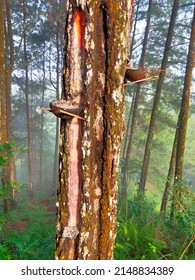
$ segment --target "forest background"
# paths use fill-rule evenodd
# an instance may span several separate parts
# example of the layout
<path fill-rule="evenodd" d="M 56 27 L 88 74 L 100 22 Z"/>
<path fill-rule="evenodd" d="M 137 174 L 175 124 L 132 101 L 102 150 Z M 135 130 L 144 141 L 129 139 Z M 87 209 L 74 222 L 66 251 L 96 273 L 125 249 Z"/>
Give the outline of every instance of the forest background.
<path fill-rule="evenodd" d="M 133 83 L 126 86 L 125 105 L 126 134 L 122 146 L 120 163 L 118 219 L 119 223 L 115 254 L 115 259 L 177 259 L 181 258 L 190 259 L 195 259 L 194 237 L 195 227 L 194 223 L 195 159 L 195 91 L 193 82 L 191 87 L 189 115 L 185 148 L 184 166 L 182 184 L 179 188 L 180 195 L 176 198 L 173 187 L 171 185 L 165 209 L 161 210 L 166 183 L 172 181 L 168 174 L 176 129 L 181 106 L 194 8 L 194 1 L 186 0 L 175 1 L 147 0 L 136 0 L 134 8 L 134 22 L 131 37 L 131 44 L 130 55 L 132 68 L 140 66 L 151 69 L 152 75 L 163 73 L 164 78 L 160 95 L 157 89 L 158 79 L 144 82 L 138 85 Z M 15 159 L 13 171 L 10 178 L 12 183 L 1 184 L 1 213 L 6 209 L 10 216 L 4 224 L 5 216 L 1 215 L 2 226 L 0 231 L 1 237 L 1 251 L 0 258 L 8 259 L 13 258 L 52 258 L 53 243 L 55 238 L 55 211 L 49 213 L 49 217 L 53 222 L 51 227 L 43 217 L 48 210 L 47 200 L 52 206 L 56 194 L 58 164 L 59 120 L 52 114 L 40 109 L 40 107 L 48 108 L 51 101 L 61 97 L 61 81 L 63 65 L 64 36 L 66 5 L 66 1 L 58 0 L 14 1 L 6 1 L 5 12 L 5 21 L 1 17 L 1 26 L 5 25 L 6 67 L 6 107 L 7 113 L 3 111 L 5 101 L 1 94 L 1 173 L 8 157 Z M 152 112 L 154 111 L 154 101 L 158 93 L 159 101 L 156 115 L 146 183 L 144 187 L 144 198 L 137 190 L 141 190 L 143 161 Z M 19 220 L 17 210 L 21 216 L 20 230 L 25 230 L 26 222 L 31 225 L 30 231 L 23 240 L 19 237 L 20 233 L 14 228 L 5 234 L 5 230 L 15 225 L 14 221 Z M 177 3 L 177 11 L 173 28 L 173 34 L 170 48 L 165 49 L 173 7 Z M 5 199 L 12 198 L 13 189 L 18 201 L 17 209 L 10 212 Z M 3 134 L 4 114 L 7 114 L 8 143 L 3 141 Z M 155 70 L 162 69 L 162 61 L 167 51 L 166 73 Z M 34 201 L 30 208 L 34 215 L 23 215 L 29 207 L 28 196 Z M 47 230 L 38 227 L 35 222 L 40 219 L 47 224 Z M 173 205 L 179 205 L 176 212 L 173 218 Z M 48 255 L 44 251 L 44 244 L 48 245 Z M 34 234 L 37 240 L 31 239 Z M 41 205 L 37 211 L 37 204 Z"/>

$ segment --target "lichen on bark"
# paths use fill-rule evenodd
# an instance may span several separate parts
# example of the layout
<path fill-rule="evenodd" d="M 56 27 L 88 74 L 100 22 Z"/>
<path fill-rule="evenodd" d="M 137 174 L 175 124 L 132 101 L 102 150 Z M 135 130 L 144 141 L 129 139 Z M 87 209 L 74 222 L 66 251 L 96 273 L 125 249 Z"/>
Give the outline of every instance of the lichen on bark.
<path fill-rule="evenodd" d="M 75 9 L 79 7 L 85 15 L 84 62 L 82 77 L 83 87 L 80 93 L 80 101 L 84 106 L 84 120 L 80 126 L 81 131 L 78 148 L 81 150 L 81 186 L 79 196 L 80 210 L 78 216 L 78 226 L 79 232 L 75 239 L 66 236 L 69 245 L 60 249 L 67 251 L 61 255 L 57 254 L 60 259 L 63 254 L 65 258 L 71 257 L 67 250 L 74 250 L 73 258 L 80 259 L 111 259 L 113 255 L 117 221 L 116 217 L 117 207 L 118 175 L 118 171 L 120 147 L 123 135 L 124 129 L 123 115 L 124 111 L 124 92 L 123 83 L 125 74 L 128 51 L 127 51 L 129 28 L 132 10 L 132 3 L 126 0 L 118 1 L 113 1 L 109 0 L 101 1 L 84 0 L 82 1 L 69 1 L 69 13 L 73 13 Z M 68 194 L 72 185 L 68 184 L 71 179 L 60 176 L 61 181 L 59 183 L 59 208 L 58 212 L 60 224 L 60 217 L 64 210 L 65 222 L 62 227 L 63 229 L 67 224 L 70 217 L 67 214 L 69 208 Z M 68 140 L 70 127 L 62 121 L 61 128 L 61 162 L 65 156 L 65 165 L 61 166 L 60 173 L 69 176 L 68 172 L 63 170 L 63 168 L 70 169 L 71 162 L 69 158 L 70 154 Z M 65 59 L 65 93 L 70 89 L 71 74 L 70 59 L 71 45 L 69 41 L 67 43 L 67 53 Z M 66 38 L 68 38 L 71 27 L 66 29 Z M 57 235 L 63 236 L 62 230 Z M 66 131 L 67 138 L 63 135 Z M 65 200 L 65 207 L 62 201 Z M 60 193 L 64 194 L 63 198 Z"/>

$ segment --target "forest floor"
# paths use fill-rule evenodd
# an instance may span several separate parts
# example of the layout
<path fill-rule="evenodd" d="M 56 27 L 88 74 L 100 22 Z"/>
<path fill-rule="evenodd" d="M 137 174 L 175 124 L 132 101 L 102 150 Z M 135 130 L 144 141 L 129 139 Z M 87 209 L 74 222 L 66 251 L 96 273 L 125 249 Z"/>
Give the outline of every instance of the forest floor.
<path fill-rule="evenodd" d="M 169 220 L 161 219 L 160 213 L 156 209 L 154 202 L 146 199 L 140 203 L 138 198 L 132 198 L 129 202 L 128 206 L 129 212 L 125 215 L 118 214 L 118 223 L 116 243 L 115 246 L 114 259 L 118 260 L 155 259 L 180 259 L 180 258 L 188 260 L 195 259 L 195 244 L 190 243 L 194 235 L 194 217 L 192 209 L 187 213 L 181 213 L 177 219 L 177 226 L 173 227 Z M 0 212 L 0 260 L 54 260 L 56 225 L 56 197 L 37 198 L 32 200 L 22 199 L 16 208 L 7 213 Z"/>
<path fill-rule="evenodd" d="M 56 210 L 55 201 L 52 197 L 51 199 L 28 201 L 23 202 L 17 206 L 17 208 L 12 210 L 7 214 L 0 215 L 0 259 L 54 259 L 55 240 Z"/>
<path fill-rule="evenodd" d="M 30 201 L 29 204 L 29 208 L 34 208 L 34 206 L 40 207 L 41 206 L 46 206 L 45 211 L 48 212 L 48 223 L 53 222 L 53 220 L 51 220 L 51 216 L 49 212 L 54 213 L 56 212 L 56 207 L 52 204 L 54 203 L 53 200 L 38 200 L 36 201 Z M 22 216 L 20 220 L 16 220 L 13 218 L 10 219 L 9 222 L 11 226 L 12 230 L 17 231 L 19 231 L 27 227 L 29 227 L 28 226 L 30 222 L 30 218 L 26 217 L 27 218 L 23 217 L 22 219 Z M 16 210 L 15 213 L 19 215 L 17 216 L 20 217 L 21 211 L 23 210 Z M 6 226 L 6 222 L 5 221 L 4 226 Z"/>

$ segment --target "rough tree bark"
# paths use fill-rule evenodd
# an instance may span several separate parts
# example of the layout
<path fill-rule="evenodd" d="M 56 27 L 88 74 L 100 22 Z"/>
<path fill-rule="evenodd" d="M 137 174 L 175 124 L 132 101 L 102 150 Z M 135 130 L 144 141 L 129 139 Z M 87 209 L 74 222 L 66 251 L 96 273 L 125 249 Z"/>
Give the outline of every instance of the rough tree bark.
<path fill-rule="evenodd" d="M 4 18 L 4 1 L 1 1 L 0 4 L 0 26 L 1 24 L 0 33 L 0 78 L 0 103 L 1 107 L 0 108 L 1 117 L 0 121 L 1 135 L 1 142 L 2 144 L 6 142 L 6 105 L 5 107 L 6 101 L 6 96 L 5 77 L 5 44 L 4 46 L 5 38 Z"/>
<path fill-rule="evenodd" d="M 153 105 L 150 121 L 149 129 L 147 139 L 144 156 L 139 186 L 139 191 L 140 191 L 144 192 L 145 190 L 146 181 L 147 177 L 150 158 L 150 154 L 152 146 L 153 141 L 153 137 L 155 129 L 156 121 L 161 95 L 163 85 L 165 76 L 165 70 L 166 70 L 168 62 L 169 53 L 171 46 L 174 30 L 179 4 L 179 0 L 174 0 L 171 17 L 168 30 L 165 46 L 163 57 L 161 65 L 161 69 L 164 70 L 164 71 L 160 72 L 155 95 Z"/>
<path fill-rule="evenodd" d="M 10 0 L 6 0 L 8 1 L 5 1 L 6 21 L 6 35 L 5 37 L 7 54 L 6 69 L 5 75 L 6 79 L 6 119 L 7 141 L 10 143 L 14 142 L 13 141 L 12 120 L 12 96 L 11 91 L 12 79 L 12 75 L 14 64 L 14 45 L 13 34 L 11 16 L 11 5 Z M 16 171 L 15 160 L 14 156 L 9 159 L 9 161 L 6 165 L 8 176 L 8 180 L 11 181 L 16 181 Z M 13 194 L 13 198 L 16 198 L 14 192 Z"/>
<path fill-rule="evenodd" d="M 8 83 L 11 79 L 11 72 L 9 67 L 6 67 L 5 51 L 6 49 L 6 39 L 5 16 L 7 17 L 7 21 L 8 29 L 10 28 L 11 19 L 10 18 L 9 1 L 5 2 L 1 0 L 0 9 L 0 23 L 1 27 L 0 34 L 0 88 L 0 112 L 1 116 L 0 121 L 0 140 L 2 144 L 4 144 L 9 141 L 11 141 L 10 133 L 11 131 L 11 124 L 8 124 L 8 119 L 10 120 L 9 112 L 10 104 L 6 101 L 8 101 L 8 94 L 11 98 L 11 83 L 10 86 L 10 90 L 8 93 Z M 10 158 L 4 165 L 1 174 L 1 181 L 3 186 L 11 180 L 15 179 L 14 173 L 12 171 L 16 169 L 13 168 L 14 159 Z M 3 207 L 5 212 L 9 212 L 10 210 L 11 197 L 13 197 L 13 193 L 9 192 L 10 197 L 7 196 L 3 198 Z M 12 44 L 10 42 L 10 61 L 12 58 L 13 50 L 11 47 Z M 10 41 L 12 37 L 10 33 Z M 11 115 L 11 110 L 10 113 Z"/>
<path fill-rule="evenodd" d="M 111 259 L 113 255 L 114 244 L 116 232 L 117 190 L 119 155 L 124 128 L 123 118 L 124 96 L 124 90 L 123 85 L 126 65 L 130 20 L 133 2 L 125 0 L 115 1 L 108 0 L 102 1 L 94 1 L 90 0 L 76 1 L 67 1 L 67 24 L 65 32 L 65 56 L 64 79 L 64 92 L 62 97 L 73 99 L 83 109 L 82 116 L 84 120 L 76 118 L 61 120 L 60 145 L 60 159 L 58 191 L 56 245 L 55 259 Z"/>
<path fill-rule="evenodd" d="M 179 118 L 178 127 L 178 140 L 176 158 L 176 165 L 175 176 L 178 180 L 182 180 L 183 167 L 184 159 L 185 144 L 188 119 L 190 100 L 190 95 L 192 79 L 192 72 L 194 67 L 195 53 L 195 9 L 192 24 L 191 35 L 188 54 L 186 69 L 184 83 L 183 93 Z"/>

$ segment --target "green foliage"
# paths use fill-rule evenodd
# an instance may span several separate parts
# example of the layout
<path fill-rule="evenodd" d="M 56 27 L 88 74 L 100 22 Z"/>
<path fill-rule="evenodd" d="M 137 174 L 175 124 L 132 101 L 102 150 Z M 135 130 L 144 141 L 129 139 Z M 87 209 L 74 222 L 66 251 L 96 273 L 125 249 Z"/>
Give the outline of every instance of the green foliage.
<path fill-rule="evenodd" d="M 12 143 L 6 143 L 4 144 L 0 143 L 0 168 L 2 169 L 4 166 L 13 155 L 15 151 L 22 151 L 26 149 L 24 148 L 17 147 L 15 143 L 14 142 Z M 14 189 L 15 190 L 19 191 L 27 189 L 27 185 L 25 184 L 14 181 L 10 181 L 3 184 L 0 183 L 0 198 L 8 198 L 12 199 L 12 195 Z"/>
<path fill-rule="evenodd" d="M 11 200 L 12 196 L 12 192 L 13 190 L 22 191 L 26 191 L 28 187 L 26 184 L 15 182 L 17 181 L 12 181 L 8 182 L 3 185 L 0 184 L 0 198 L 10 198 Z"/>
<path fill-rule="evenodd" d="M 8 248 L 3 244 L 0 242 L 0 260 L 9 260 L 11 259 L 11 255 Z M 0 217 L 0 237 L 2 236 L 3 232 L 2 223 L 3 225 L 3 219 L 4 218 Z"/>
<path fill-rule="evenodd" d="M 6 143 L 4 144 L 0 143 L 0 167 L 4 166 L 4 165 L 13 154 L 13 150 L 15 146 L 15 144 L 13 143 Z"/>
<path fill-rule="evenodd" d="M 156 209 L 156 205 L 151 199 L 147 199 L 145 195 L 139 193 L 128 201 L 127 213 L 119 213 L 118 221 L 119 221 L 114 254 L 114 259 L 131 260 L 137 260 L 168 259 L 179 259 L 187 246 L 190 240 L 192 240 L 194 232 L 194 224 L 193 220 L 195 207 L 190 203 L 188 212 L 182 212 L 177 216 L 178 222 L 176 227 L 173 227 L 172 223 L 168 220 L 164 219 Z M 185 253 L 183 259 L 195 259 L 195 247 L 193 243 L 191 245 Z"/>
<path fill-rule="evenodd" d="M 54 253 L 55 227 L 55 214 L 48 211 L 45 206 L 29 204 L 27 203 L 22 205 L 16 210 L 11 211 L 8 215 L 4 216 L 3 217 L 1 222 L 2 226 L 0 233 L 0 259 L 25 260 L 31 260 L 42 259 L 46 260 L 53 259 Z M 23 228 L 13 230 L 13 227 L 11 226 L 14 222 L 19 225 L 23 225 Z"/>
<path fill-rule="evenodd" d="M 195 214 L 195 195 L 193 191 L 192 192 L 192 187 L 190 182 L 186 180 L 182 180 L 181 182 L 176 182 L 174 185 L 173 194 L 173 198 L 172 211 L 174 206 L 174 210 L 175 216 L 173 218 L 174 225 L 175 223 L 182 233 L 189 236 L 189 238 L 193 236 L 195 231 L 195 224 L 194 220 Z"/>
<path fill-rule="evenodd" d="M 157 227 L 157 215 L 154 210 L 156 205 L 153 203 L 149 203 L 147 199 L 142 194 L 138 194 L 132 199 L 128 203 L 128 213 L 126 213 L 126 218 L 124 219 L 122 214 L 119 215 L 119 224 L 116 241 L 115 254 L 114 252 L 115 259 L 132 259 L 136 260 L 141 259 L 162 259 L 161 249 L 166 248 L 166 243 L 162 240 L 155 238 L 154 233 L 154 227 Z"/>
<path fill-rule="evenodd" d="M 11 260 L 11 255 L 8 248 L 5 246 L 1 244 L 0 245 L 0 260 Z"/>
<path fill-rule="evenodd" d="M 162 257 L 161 252 L 160 254 L 161 249 L 167 248 L 164 241 L 154 238 L 153 235 L 152 229 L 149 225 L 145 225 L 141 228 L 136 224 L 133 218 L 126 221 L 119 220 L 119 226 L 116 244 L 115 251 L 115 259 L 132 259 L 137 260 L 142 259 L 161 259 Z"/>

